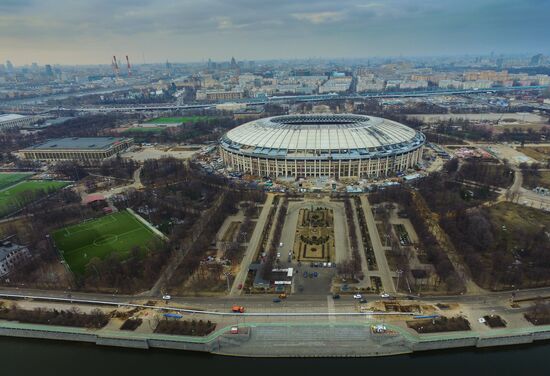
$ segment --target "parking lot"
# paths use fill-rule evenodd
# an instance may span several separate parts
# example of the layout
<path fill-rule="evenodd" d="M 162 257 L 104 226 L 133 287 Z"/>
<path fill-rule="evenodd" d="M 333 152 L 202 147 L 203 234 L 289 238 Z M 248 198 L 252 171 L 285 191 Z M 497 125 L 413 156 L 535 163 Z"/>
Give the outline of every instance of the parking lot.
<path fill-rule="evenodd" d="M 298 294 L 329 294 L 331 290 L 331 285 L 333 277 L 337 274 L 335 267 L 315 267 L 308 263 L 302 263 L 302 267 L 295 265 L 296 273 L 294 278 L 293 293 Z"/>

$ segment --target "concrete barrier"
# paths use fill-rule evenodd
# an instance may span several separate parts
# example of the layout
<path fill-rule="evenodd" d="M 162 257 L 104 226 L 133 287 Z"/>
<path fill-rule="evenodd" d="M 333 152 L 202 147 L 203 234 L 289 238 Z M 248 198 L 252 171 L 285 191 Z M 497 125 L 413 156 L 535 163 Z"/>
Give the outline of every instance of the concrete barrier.
<path fill-rule="evenodd" d="M 37 330 L 31 329 L 9 328 L 0 328 L 0 336 L 6 336 L 26 338 L 45 339 L 57 340 L 72 341 L 86 342 L 91 343 L 96 343 L 97 337 L 95 334 L 85 334 L 69 333 L 54 331 Z"/>
<path fill-rule="evenodd" d="M 135 339 L 119 338 L 101 337 L 97 337 L 96 345 L 105 346 L 120 347 L 142 349 L 149 349 L 148 339 Z"/>
<path fill-rule="evenodd" d="M 413 343 L 412 346 L 413 351 L 441 350 L 444 349 L 466 347 L 471 347 L 476 346 L 478 339 L 477 337 L 467 337 L 465 338 L 446 339 L 440 340 L 422 340 L 418 342 Z"/>

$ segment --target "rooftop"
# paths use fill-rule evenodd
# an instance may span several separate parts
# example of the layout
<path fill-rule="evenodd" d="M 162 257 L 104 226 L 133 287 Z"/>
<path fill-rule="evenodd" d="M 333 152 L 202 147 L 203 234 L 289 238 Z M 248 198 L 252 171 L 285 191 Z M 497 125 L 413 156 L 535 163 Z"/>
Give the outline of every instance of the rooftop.
<path fill-rule="evenodd" d="M 104 137 L 95 137 L 83 138 L 75 137 L 73 138 L 54 139 L 25 149 L 23 150 L 107 150 L 112 146 L 130 139 L 126 138 Z"/>
<path fill-rule="evenodd" d="M 330 154 L 334 157 L 338 154 L 344 154 L 348 158 L 350 153 L 367 155 L 371 153 L 384 152 L 395 152 L 406 151 L 421 145 L 425 139 L 423 135 L 404 125 L 391 120 L 369 116 L 348 114 L 311 114 L 309 115 L 288 115 L 261 119 L 246 123 L 227 132 L 221 139 L 221 145 L 228 150 L 257 155 L 287 156 L 301 153 L 318 156 L 325 154 Z"/>
<path fill-rule="evenodd" d="M 27 248 L 24 246 L 13 243 L 11 241 L 3 240 L 5 241 L 0 241 L 0 260 L 3 260 L 11 253 L 9 252 L 18 251 L 23 248 Z"/>
<path fill-rule="evenodd" d="M 0 114 L 0 123 L 9 121 L 21 119 L 26 117 L 27 116 L 16 114 Z"/>

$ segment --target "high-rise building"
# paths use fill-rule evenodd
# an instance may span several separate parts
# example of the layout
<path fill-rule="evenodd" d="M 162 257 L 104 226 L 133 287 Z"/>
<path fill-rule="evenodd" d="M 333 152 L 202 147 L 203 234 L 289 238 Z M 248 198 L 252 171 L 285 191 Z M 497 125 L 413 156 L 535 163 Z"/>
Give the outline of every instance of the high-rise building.
<path fill-rule="evenodd" d="M 45 67 L 45 72 L 48 77 L 53 77 L 54 75 L 53 69 L 52 68 L 50 64 L 46 64 Z"/>
<path fill-rule="evenodd" d="M 9 73 L 13 73 L 14 69 L 13 65 L 10 60 L 7 60 L 6 63 L 6 71 Z"/>
<path fill-rule="evenodd" d="M 539 54 L 541 53 L 535 55 L 531 58 L 530 65 L 533 66 L 539 66 L 543 64 L 545 59 L 543 54 Z"/>

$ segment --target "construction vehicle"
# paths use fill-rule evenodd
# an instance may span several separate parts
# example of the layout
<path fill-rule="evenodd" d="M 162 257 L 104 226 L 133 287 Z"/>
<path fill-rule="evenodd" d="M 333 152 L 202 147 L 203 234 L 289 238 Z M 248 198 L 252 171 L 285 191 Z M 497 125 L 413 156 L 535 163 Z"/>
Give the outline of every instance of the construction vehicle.
<path fill-rule="evenodd" d="M 237 305 L 233 306 L 232 307 L 232 312 L 235 313 L 244 313 L 245 311 L 245 307 L 241 306 L 235 306 Z"/>

